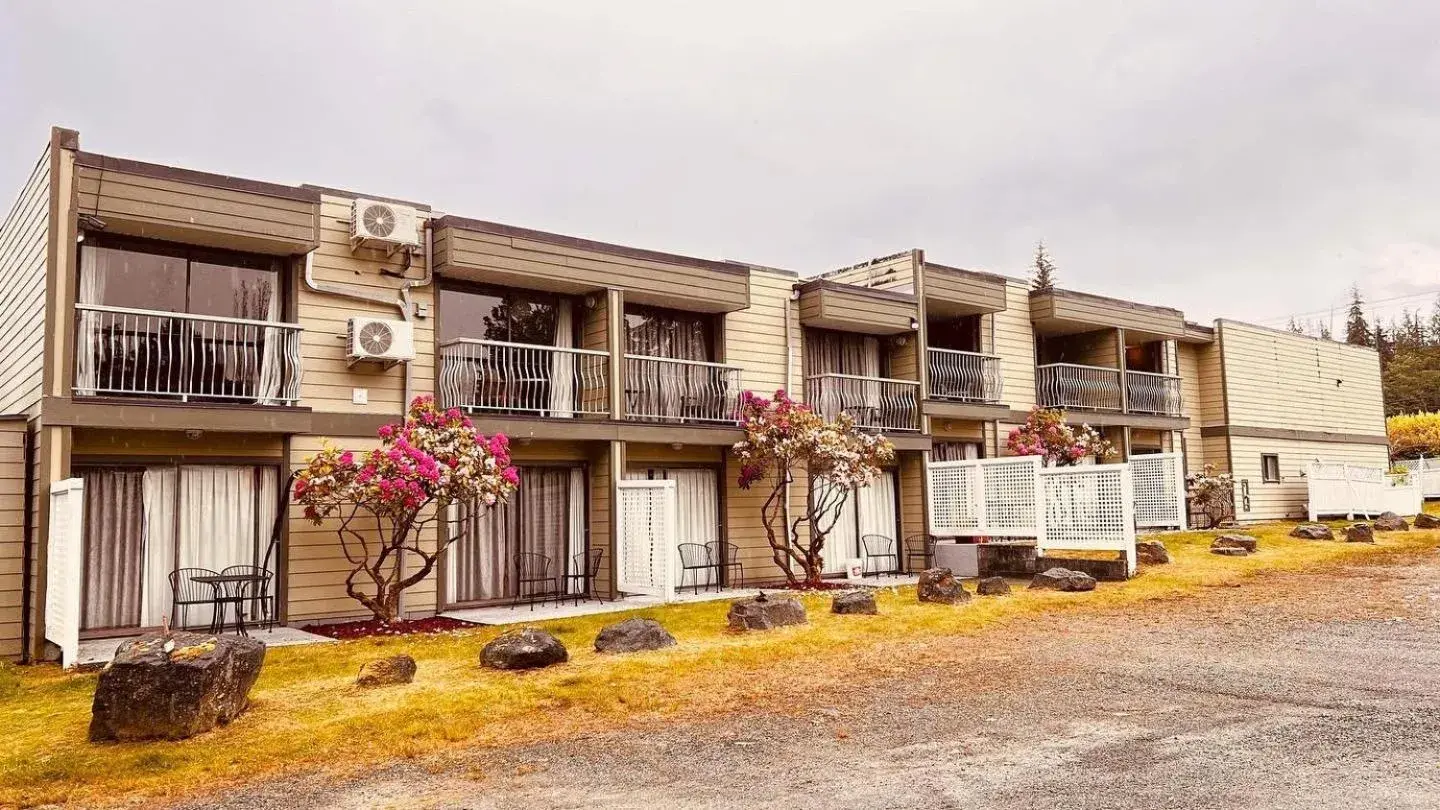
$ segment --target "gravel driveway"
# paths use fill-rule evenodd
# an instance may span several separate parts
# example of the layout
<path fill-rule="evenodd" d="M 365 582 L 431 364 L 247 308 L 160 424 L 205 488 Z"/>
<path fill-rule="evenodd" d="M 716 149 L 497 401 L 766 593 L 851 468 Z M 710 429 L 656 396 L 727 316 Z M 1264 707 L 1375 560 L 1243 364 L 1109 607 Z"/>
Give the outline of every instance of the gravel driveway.
<path fill-rule="evenodd" d="M 1420 567 L 1355 568 L 1330 575 L 1276 577 L 1240 588 L 1220 588 L 1142 613 L 1080 617 L 1050 616 L 1001 631 L 947 642 L 904 673 L 821 696 L 819 708 L 781 714 L 785 695 L 719 722 L 679 723 L 520 749 L 472 752 L 443 769 L 401 764 L 354 783 L 300 778 L 259 786 L 196 807 L 493 808 L 908 808 L 1433 808 L 1440 805 L 1440 560 L 1432 554 Z"/>

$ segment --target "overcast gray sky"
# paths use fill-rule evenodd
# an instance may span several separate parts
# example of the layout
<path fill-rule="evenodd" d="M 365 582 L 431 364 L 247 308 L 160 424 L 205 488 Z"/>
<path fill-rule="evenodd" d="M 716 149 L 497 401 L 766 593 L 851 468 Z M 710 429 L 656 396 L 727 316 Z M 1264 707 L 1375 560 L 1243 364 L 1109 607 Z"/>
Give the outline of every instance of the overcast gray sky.
<path fill-rule="evenodd" d="M 191 3 L 40 3 L 0 0 L 0 193 L 11 199 L 43 146 L 51 123 L 77 128 L 92 151 L 280 182 L 308 182 L 425 201 L 446 212 L 692 255 L 746 260 L 812 273 L 915 246 L 937 262 L 1023 275 L 1041 237 L 1055 256 L 1062 286 L 1181 307 L 1193 318 L 1281 319 L 1341 303 L 1352 280 L 1372 299 L 1412 296 L 1379 308 L 1430 304 L 1440 280 L 1440 2 L 951 2 L 947 3 L 741 2 Z"/>

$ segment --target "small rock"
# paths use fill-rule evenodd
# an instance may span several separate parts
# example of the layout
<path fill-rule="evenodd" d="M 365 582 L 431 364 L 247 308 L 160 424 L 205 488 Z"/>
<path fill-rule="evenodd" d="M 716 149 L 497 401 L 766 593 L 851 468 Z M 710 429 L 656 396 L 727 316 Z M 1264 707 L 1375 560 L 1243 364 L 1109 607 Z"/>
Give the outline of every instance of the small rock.
<path fill-rule="evenodd" d="M 1035 575 L 1029 587 L 1031 589 L 1044 589 L 1062 591 L 1090 591 L 1096 588 L 1096 580 L 1088 574 L 1063 568 L 1055 567 Z"/>
<path fill-rule="evenodd" d="M 417 669 L 416 661 L 408 654 L 397 655 L 368 661 L 362 665 L 356 682 L 358 686 L 367 687 L 387 685 L 406 684 L 413 682 Z"/>
<path fill-rule="evenodd" d="M 1225 556 L 1242 557 L 1247 556 L 1251 553 L 1242 547 L 1234 546 L 1230 546 L 1216 547 L 1212 546 L 1210 550 L 1212 554 Z"/>
<path fill-rule="evenodd" d="M 547 632 L 534 628 L 525 628 L 517 632 L 506 633 L 487 643 L 481 652 L 480 658 L 482 666 L 495 669 L 508 670 L 536 669 L 568 661 L 568 651 L 560 641 Z"/>
<path fill-rule="evenodd" d="M 867 589 L 862 589 L 843 592 L 836 595 L 832 601 L 832 612 L 836 614 L 853 614 L 876 615 L 878 611 L 873 593 Z"/>
<path fill-rule="evenodd" d="M 1171 559 L 1163 542 L 1152 540 L 1150 541 L 1140 541 L 1136 543 L 1137 562 L 1153 565 L 1170 563 Z"/>
<path fill-rule="evenodd" d="M 1252 553 L 1258 550 L 1258 540 L 1253 536 L 1238 534 L 1224 534 L 1214 539 L 1211 548 L 1241 548 L 1248 552 Z"/>
<path fill-rule="evenodd" d="M 976 593 L 983 596 L 990 596 L 1007 595 L 1011 593 L 1011 588 L 1009 583 L 1004 577 L 998 576 L 993 576 L 980 579 L 977 584 L 977 588 Z"/>
<path fill-rule="evenodd" d="M 767 598 L 762 595 L 756 598 L 739 600 L 732 602 L 727 617 L 729 627 L 738 630 L 768 630 L 783 626 L 804 624 L 808 621 L 804 607 L 798 600 L 787 598 Z"/>
<path fill-rule="evenodd" d="M 154 632 L 120 643 L 113 659 L 100 674 L 93 700 L 89 737 L 90 741 L 169 739 L 184 739 L 231 722 L 248 707 L 248 692 L 258 678 L 267 651 L 263 642 L 248 637 L 177 632 L 168 635 Z"/>
<path fill-rule="evenodd" d="M 1376 531 L 1386 532 L 1391 531 L 1408 531 L 1410 527 L 1408 523 L 1401 517 L 1395 513 L 1390 511 L 1385 511 L 1371 523 Z"/>
<path fill-rule="evenodd" d="M 1303 523 L 1296 526 L 1289 535 L 1300 539 L 1321 540 L 1331 540 L 1335 539 L 1333 533 L 1329 527 L 1323 524 L 1311 523 Z"/>
<path fill-rule="evenodd" d="M 941 567 L 924 570 L 919 575 L 917 586 L 917 600 L 922 603 L 955 604 L 968 602 L 972 595 L 965 590 L 962 583 L 954 577 L 950 569 Z"/>
<path fill-rule="evenodd" d="M 1358 523 L 1348 527 L 1344 531 L 1347 542 L 1375 543 L 1374 531 L 1370 525 L 1363 523 Z"/>
<path fill-rule="evenodd" d="M 1413 518 L 1413 527 L 1416 529 L 1435 529 L 1440 528 L 1440 518 L 1430 514 L 1421 512 Z"/>
<path fill-rule="evenodd" d="M 631 618 L 620 622 L 606 626 L 600 631 L 594 643 L 594 649 L 600 653 L 622 653 L 655 650 L 677 645 L 676 639 L 656 620 L 640 618 Z"/>

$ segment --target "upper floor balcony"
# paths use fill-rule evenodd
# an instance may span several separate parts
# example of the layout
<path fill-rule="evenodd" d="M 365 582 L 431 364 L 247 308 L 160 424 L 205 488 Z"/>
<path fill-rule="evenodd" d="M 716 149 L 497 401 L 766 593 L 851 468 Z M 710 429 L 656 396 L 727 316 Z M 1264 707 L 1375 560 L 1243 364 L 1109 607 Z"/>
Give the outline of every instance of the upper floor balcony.
<path fill-rule="evenodd" d="M 1179 376 L 1137 371 L 1122 371 L 1116 368 L 1065 363 L 1039 365 L 1036 370 L 1037 400 L 1042 407 L 1108 412 L 1124 412 L 1175 417 L 1182 416 Z"/>
<path fill-rule="evenodd" d="M 1126 371 L 1127 403 L 1129 412 L 1176 417 L 1182 416 L 1181 380 L 1180 376 L 1138 371 Z"/>
<path fill-rule="evenodd" d="M 437 382 L 437 397 L 443 408 L 459 408 L 466 411 L 568 418 L 579 415 L 608 416 L 610 409 L 608 386 L 610 354 L 604 351 L 466 338 L 457 338 L 441 344 Z"/>
<path fill-rule="evenodd" d="M 75 372 L 73 392 L 76 397 L 143 397 L 187 402 L 274 405 L 295 405 L 299 401 L 302 366 L 300 346 L 301 326 L 292 323 L 158 311 L 92 304 L 77 304 Z"/>
<path fill-rule="evenodd" d="M 693 424 L 735 425 L 739 420 L 742 370 L 740 366 L 713 362 L 633 354 L 624 356 L 625 387 L 624 392 L 624 414 L 627 419 L 642 421 Z"/>
<path fill-rule="evenodd" d="M 981 404 L 995 404 L 1001 401 L 1003 391 L 999 357 L 995 355 L 931 347 L 928 351 L 929 398 Z"/>
<path fill-rule="evenodd" d="M 805 401 L 818 413 L 828 420 L 834 419 L 841 413 L 848 413 L 860 428 L 879 431 L 916 431 L 920 430 L 919 383 L 915 381 L 834 373 L 823 373 L 809 376 L 805 381 Z"/>

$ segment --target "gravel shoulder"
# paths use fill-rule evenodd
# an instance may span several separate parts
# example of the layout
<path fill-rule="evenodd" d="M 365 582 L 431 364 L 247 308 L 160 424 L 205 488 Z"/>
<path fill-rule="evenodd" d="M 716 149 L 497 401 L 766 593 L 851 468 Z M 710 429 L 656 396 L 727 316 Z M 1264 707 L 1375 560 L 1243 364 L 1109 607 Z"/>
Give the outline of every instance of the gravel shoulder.
<path fill-rule="evenodd" d="M 404 762 L 352 781 L 317 775 L 258 784 L 189 806 L 227 808 L 589 808 L 830 808 L 839 806 L 929 808 L 1196 808 L 1435 807 L 1440 775 L 1440 556 L 1429 553 L 1419 565 L 1351 568 L 1325 574 L 1272 576 L 1138 611 L 1096 616 L 1049 616 L 929 648 L 898 644 L 896 672 L 839 684 L 828 694 L 797 697 L 778 692 L 719 721 L 669 723 L 521 748 L 469 751 L 440 761 Z"/>

